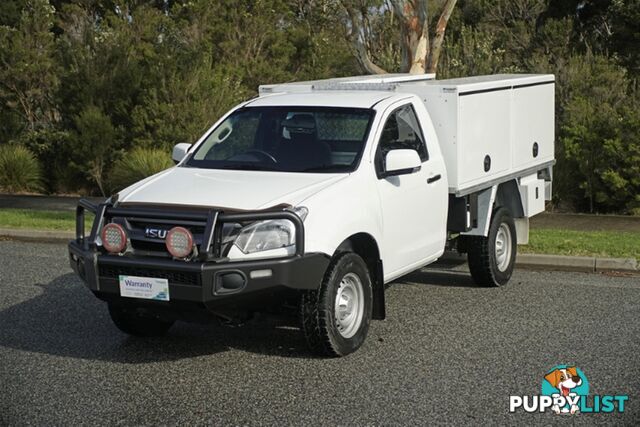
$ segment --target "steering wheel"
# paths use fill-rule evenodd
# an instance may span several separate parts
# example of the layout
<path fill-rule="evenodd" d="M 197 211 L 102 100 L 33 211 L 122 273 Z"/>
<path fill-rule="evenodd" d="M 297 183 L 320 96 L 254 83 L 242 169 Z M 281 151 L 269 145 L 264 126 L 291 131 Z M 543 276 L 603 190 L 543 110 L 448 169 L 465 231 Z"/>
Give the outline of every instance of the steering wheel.
<path fill-rule="evenodd" d="M 258 149 L 251 149 L 246 151 L 242 154 L 256 154 L 260 155 L 263 159 L 270 161 L 275 164 L 277 161 L 271 154 L 265 151 Z"/>

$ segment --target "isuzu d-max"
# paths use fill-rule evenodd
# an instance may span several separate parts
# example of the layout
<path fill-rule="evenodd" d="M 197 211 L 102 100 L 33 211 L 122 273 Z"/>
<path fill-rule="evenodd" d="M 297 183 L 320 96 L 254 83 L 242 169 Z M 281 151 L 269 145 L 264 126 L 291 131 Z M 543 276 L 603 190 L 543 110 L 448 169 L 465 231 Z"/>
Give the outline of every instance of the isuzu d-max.
<path fill-rule="evenodd" d="M 144 336 L 165 334 L 177 319 L 197 321 L 219 317 L 228 318 L 269 308 L 273 303 L 295 302 L 299 308 L 301 328 L 313 353 L 340 357 L 358 349 L 365 341 L 371 320 L 385 318 L 385 284 L 439 259 L 447 247 L 467 254 L 471 274 L 478 286 L 506 285 L 514 268 L 517 243 L 527 243 L 529 218 L 543 210 L 551 195 L 552 167 L 554 163 L 554 77 L 550 75 L 495 75 L 436 81 L 432 75 L 384 75 L 260 86 L 260 95 L 230 110 L 194 144 L 177 144 L 172 153 L 176 166 L 136 183 L 96 206 L 82 199 L 77 209 L 77 238 L 69 243 L 70 265 L 99 299 L 105 300 L 115 325 L 128 334 Z M 84 220 L 86 210 L 96 214 L 89 234 L 85 235 Z"/>

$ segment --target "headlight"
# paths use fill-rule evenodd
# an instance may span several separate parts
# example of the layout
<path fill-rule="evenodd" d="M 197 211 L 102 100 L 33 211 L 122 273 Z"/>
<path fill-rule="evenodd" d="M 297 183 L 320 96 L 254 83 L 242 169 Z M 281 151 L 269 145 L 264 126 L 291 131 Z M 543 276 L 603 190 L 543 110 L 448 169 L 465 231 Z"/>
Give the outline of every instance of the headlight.
<path fill-rule="evenodd" d="M 187 228 L 177 226 L 179 227 L 174 227 L 166 234 L 165 244 L 170 254 L 176 258 L 185 258 L 193 252 L 193 235 Z"/>
<path fill-rule="evenodd" d="M 257 222 L 244 227 L 240 232 L 235 241 L 234 244 L 242 253 L 247 254 L 289 247 L 295 245 L 295 226 L 289 220 L 267 220 Z M 295 213 L 304 221 L 308 213 L 308 209 L 304 207 L 297 207 L 291 210 Z"/>
<path fill-rule="evenodd" d="M 103 227 L 100 235 L 103 247 L 110 253 L 120 253 L 126 248 L 127 242 L 127 236 L 125 231 L 123 227 L 116 223 L 108 223 Z"/>

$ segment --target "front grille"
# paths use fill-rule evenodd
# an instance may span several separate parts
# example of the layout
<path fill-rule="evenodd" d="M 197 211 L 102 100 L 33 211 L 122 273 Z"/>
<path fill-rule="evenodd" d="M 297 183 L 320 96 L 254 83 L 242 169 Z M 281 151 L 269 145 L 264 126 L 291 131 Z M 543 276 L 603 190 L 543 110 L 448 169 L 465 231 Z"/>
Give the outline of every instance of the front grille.
<path fill-rule="evenodd" d="M 117 279 L 121 275 L 168 279 L 167 280 L 171 283 L 197 286 L 200 285 L 199 280 L 199 274 L 197 273 L 181 272 L 169 270 L 140 268 L 136 267 L 104 265 L 99 265 L 99 276 L 101 277 Z"/>
<path fill-rule="evenodd" d="M 203 237 L 205 227 L 190 222 L 186 223 L 182 221 L 175 221 L 171 223 L 160 220 L 152 221 L 147 220 L 129 219 L 125 221 L 121 218 L 116 218 L 115 221 L 120 222 L 126 229 L 130 240 L 131 246 L 134 250 L 143 251 L 142 255 L 151 256 L 170 257 L 169 252 L 167 251 L 164 238 L 150 239 L 145 234 L 146 227 L 154 228 L 166 232 L 177 225 L 185 227 L 191 232 L 194 238 L 198 251 L 200 251 L 200 243 Z"/>
<path fill-rule="evenodd" d="M 184 223 L 180 221 L 167 222 L 163 221 L 162 222 L 156 221 L 153 222 L 141 220 L 136 220 L 128 219 L 128 224 L 131 230 L 144 234 L 145 228 L 153 228 L 161 230 L 167 231 L 176 226 L 180 226 L 184 227 L 188 229 L 195 235 L 199 235 L 204 233 L 205 229 L 205 225 L 199 225 L 191 223 Z"/>
<path fill-rule="evenodd" d="M 207 254 L 204 254 L 201 246 L 206 237 L 205 232 L 207 228 L 207 222 L 195 219 L 180 219 L 148 218 L 143 215 L 137 215 L 129 216 L 121 212 L 118 216 L 112 216 L 111 221 L 119 224 L 125 228 L 131 247 L 133 256 L 170 258 L 171 257 L 166 247 L 164 238 L 169 230 L 177 225 L 187 228 L 192 234 L 198 254 L 212 256 L 226 256 L 237 235 L 245 224 L 237 222 L 218 223 L 217 232 L 221 234 L 211 245 Z M 156 233 L 157 238 L 153 238 L 146 235 L 147 228 L 152 228 L 164 232 L 164 234 Z"/>

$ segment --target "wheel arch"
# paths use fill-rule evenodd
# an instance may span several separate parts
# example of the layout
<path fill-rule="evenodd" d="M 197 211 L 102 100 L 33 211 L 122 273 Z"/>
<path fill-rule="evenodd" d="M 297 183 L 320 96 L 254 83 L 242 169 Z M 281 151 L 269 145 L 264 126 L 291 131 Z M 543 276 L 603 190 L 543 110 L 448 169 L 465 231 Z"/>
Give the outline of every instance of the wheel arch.
<path fill-rule="evenodd" d="M 372 318 L 378 320 L 382 320 L 386 317 L 384 287 L 383 263 L 380 257 L 380 252 L 378 244 L 374 237 L 369 234 L 364 232 L 360 232 L 352 235 L 346 239 L 339 245 L 334 254 L 341 252 L 352 252 L 358 254 L 365 262 L 368 268 L 371 278 L 372 283 L 373 305 Z"/>
<path fill-rule="evenodd" d="M 498 187 L 494 204 L 492 211 L 494 211 L 501 207 L 503 207 L 507 209 L 513 218 L 519 218 L 524 217 L 524 210 L 520 192 L 516 181 L 515 179 L 500 184 Z"/>
<path fill-rule="evenodd" d="M 524 217 L 524 210 L 521 196 L 518 187 L 516 179 L 486 188 L 475 193 L 477 196 L 477 225 L 467 231 L 461 232 L 461 235 L 472 236 L 487 236 L 490 224 L 495 211 L 501 208 L 505 208 L 510 214 L 515 219 Z"/>

